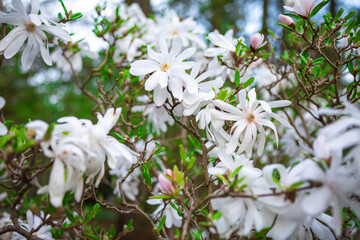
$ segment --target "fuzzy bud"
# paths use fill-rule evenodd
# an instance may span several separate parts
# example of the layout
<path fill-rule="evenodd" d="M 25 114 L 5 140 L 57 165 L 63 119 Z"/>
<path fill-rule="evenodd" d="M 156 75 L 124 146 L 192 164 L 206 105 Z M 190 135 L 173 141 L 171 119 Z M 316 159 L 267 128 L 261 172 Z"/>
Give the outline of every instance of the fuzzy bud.
<path fill-rule="evenodd" d="M 265 42 L 264 41 L 264 35 L 259 33 L 256 33 L 250 36 L 250 47 L 253 52 L 254 52 L 258 49 L 265 45 L 267 43 Z"/>
<path fill-rule="evenodd" d="M 280 14 L 279 17 L 279 19 L 281 23 L 294 29 L 295 29 L 295 23 L 292 19 L 291 17 Z"/>
<path fill-rule="evenodd" d="M 168 195 L 173 195 L 175 193 L 175 189 L 173 183 L 167 178 L 163 175 L 161 173 L 158 177 L 159 186 L 162 192 Z"/>

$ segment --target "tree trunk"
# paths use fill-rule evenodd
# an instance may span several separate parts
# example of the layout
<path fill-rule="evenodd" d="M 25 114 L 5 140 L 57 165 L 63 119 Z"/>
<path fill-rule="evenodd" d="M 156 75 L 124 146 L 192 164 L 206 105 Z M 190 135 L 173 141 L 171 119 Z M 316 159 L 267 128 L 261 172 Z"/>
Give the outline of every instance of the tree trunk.
<path fill-rule="evenodd" d="M 262 33 L 263 33 L 265 37 L 265 39 L 268 33 L 268 27 L 267 23 L 268 15 L 269 4 L 269 0 L 263 0 L 263 10 L 262 27 Z"/>
<path fill-rule="evenodd" d="M 150 15 L 152 12 L 150 1 L 151 0 L 126 0 L 126 3 L 129 4 L 134 3 L 138 3 L 146 16 L 150 16 Z"/>
<path fill-rule="evenodd" d="M 336 7 L 337 5 L 336 0 L 331 0 L 330 3 L 330 12 L 333 18 L 336 14 Z"/>

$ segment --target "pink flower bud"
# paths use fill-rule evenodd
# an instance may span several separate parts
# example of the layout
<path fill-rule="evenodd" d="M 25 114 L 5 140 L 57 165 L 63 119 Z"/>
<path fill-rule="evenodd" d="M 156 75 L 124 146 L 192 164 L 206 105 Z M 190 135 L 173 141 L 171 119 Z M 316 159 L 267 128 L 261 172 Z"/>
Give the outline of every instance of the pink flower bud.
<path fill-rule="evenodd" d="M 250 46 L 252 51 L 255 51 L 266 44 L 266 42 L 264 42 L 264 35 L 263 35 L 259 33 L 254 33 L 256 34 L 251 35 L 250 40 Z"/>
<path fill-rule="evenodd" d="M 280 14 L 279 17 L 279 19 L 281 23 L 294 29 L 295 28 L 295 24 L 291 17 Z"/>
<path fill-rule="evenodd" d="M 159 186 L 162 192 L 168 195 L 173 195 L 175 193 L 175 189 L 173 183 L 163 175 L 161 173 L 158 177 Z"/>

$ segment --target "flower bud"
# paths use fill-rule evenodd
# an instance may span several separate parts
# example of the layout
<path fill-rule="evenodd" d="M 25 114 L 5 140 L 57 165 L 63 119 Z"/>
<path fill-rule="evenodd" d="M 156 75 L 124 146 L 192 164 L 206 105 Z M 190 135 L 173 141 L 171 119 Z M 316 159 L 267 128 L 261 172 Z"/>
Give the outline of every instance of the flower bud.
<path fill-rule="evenodd" d="M 264 42 L 264 35 L 259 33 L 256 33 L 250 36 L 250 47 L 253 52 L 254 52 L 258 49 L 266 44 L 266 42 Z"/>
<path fill-rule="evenodd" d="M 175 193 L 175 189 L 173 183 L 163 175 L 161 173 L 158 177 L 159 186 L 162 192 L 168 195 L 173 195 Z"/>
<path fill-rule="evenodd" d="M 291 17 L 280 14 L 279 17 L 279 19 L 281 23 L 294 29 L 295 29 L 295 24 Z"/>

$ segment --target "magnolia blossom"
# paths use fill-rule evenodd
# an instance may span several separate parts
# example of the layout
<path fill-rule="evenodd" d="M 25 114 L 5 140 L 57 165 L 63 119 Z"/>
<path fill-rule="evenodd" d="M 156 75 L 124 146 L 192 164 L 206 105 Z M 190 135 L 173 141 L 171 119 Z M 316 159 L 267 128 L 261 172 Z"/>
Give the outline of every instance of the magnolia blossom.
<path fill-rule="evenodd" d="M 31 66 L 39 50 L 44 61 L 47 65 L 51 65 L 52 61 L 48 50 L 46 33 L 44 32 L 50 33 L 59 38 L 66 41 L 71 41 L 69 34 L 66 31 L 62 29 L 60 25 L 54 23 L 50 24 L 49 20 L 38 14 L 39 10 L 39 0 L 32 0 L 31 5 L 31 10 L 30 14 L 27 14 L 24 6 L 21 0 L 12 0 L 12 6 L 16 12 L 7 13 L 2 13 L 0 16 L 0 23 L 5 23 L 17 26 L 7 34 L 5 38 L 0 41 L 0 50 L 4 55 L 7 60 L 16 54 L 27 39 L 27 43 L 25 47 L 21 58 L 21 62 L 25 69 L 29 69 Z"/>
<path fill-rule="evenodd" d="M 206 48 L 206 44 L 204 40 L 200 37 L 204 34 L 204 30 L 191 18 L 182 19 L 178 16 L 176 12 L 171 9 L 166 15 L 157 19 L 158 33 L 163 34 L 166 39 L 172 39 L 178 36 L 181 38 L 184 45 L 184 47 L 195 46 L 199 46 L 199 48 L 204 49 Z"/>
<path fill-rule="evenodd" d="M 182 46 L 182 41 L 180 37 L 175 37 L 173 41 L 171 50 L 168 53 L 168 48 L 165 39 L 161 38 L 160 37 L 159 42 L 161 53 L 157 53 L 152 50 L 150 46 L 148 46 L 148 50 L 149 60 L 140 60 L 136 61 L 131 64 L 130 73 L 133 75 L 140 76 L 152 73 L 150 77 L 145 82 L 145 90 L 149 91 L 154 90 L 154 101 L 157 106 L 161 106 L 165 101 L 167 97 L 167 86 L 174 97 L 181 101 L 183 97 L 183 87 L 190 93 L 196 93 L 198 89 L 197 84 L 191 76 L 184 71 L 193 67 L 194 62 L 184 62 L 184 60 L 190 58 L 195 52 L 195 48 L 187 48 L 184 52 L 180 53 Z"/>
<path fill-rule="evenodd" d="M 152 101 L 146 96 L 141 96 L 137 98 L 138 101 L 144 103 L 144 105 L 137 105 L 133 106 L 131 110 L 134 112 L 143 112 L 143 115 L 147 117 L 147 129 L 152 132 L 158 134 L 162 132 L 166 132 L 167 130 L 167 125 L 172 126 L 174 123 L 174 119 L 169 115 L 164 106 L 157 106 L 153 103 L 146 105 L 147 102 Z"/>
<path fill-rule="evenodd" d="M 286 100 L 274 101 L 268 103 L 257 99 L 255 89 L 251 89 L 248 94 L 249 101 L 246 98 L 246 90 L 242 89 L 238 94 L 239 104 L 235 107 L 218 99 L 213 101 L 213 104 L 221 110 L 221 111 L 214 109 L 216 108 L 210 109 L 211 117 L 211 124 L 218 132 L 224 125 L 226 120 L 235 122 L 230 130 L 230 139 L 227 145 L 226 154 L 232 154 L 239 146 L 238 153 L 246 152 L 247 156 L 251 156 L 253 147 L 257 138 L 257 132 L 259 129 L 259 138 L 257 154 L 261 155 L 263 151 L 266 139 L 265 131 L 263 127 L 264 126 L 270 127 L 274 131 L 276 143 L 278 143 L 278 137 L 275 125 L 271 121 L 265 118 L 274 118 L 288 128 L 292 128 L 288 122 L 276 114 L 272 112 L 271 108 L 284 107 L 289 105 L 292 103 Z"/>
<path fill-rule="evenodd" d="M 27 127 L 35 130 L 45 155 L 55 159 L 51 172 L 48 186 L 42 187 L 38 192 L 40 193 L 49 192 L 51 203 L 56 207 L 61 206 L 65 192 L 70 191 L 75 192 L 75 200 L 80 201 L 83 190 L 84 180 L 86 177 L 86 183 L 93 182 L 96 176 L 95 186 L 98 186 L 105 172 L 104 163 L 106 159 L 110 168 L 114 169 L 117 165 L 119 161 L 127 161 L 132 164 L 136 162 L 137 154 L 108 134 L 111 129 L 116 123 L 121 113 L 121 108 L 112 109 L 107 110 L 104 116 L 98 114 L 98 124 L 92 124 L 91 121 L 84 119 L 78 119 L 74 117 L 64 117 L 59 119 L 53 130 L 49 139 L 43 139 L 48 128 L 45 128 L 46 123 L 38 121 L 28 123 Z"/>
<path fill-rule="evenodd" d="M 283 7 L 287 10 L 295 13 L 298 14 L 298 15 L 306 18 L 309 17 L 313 9 L 315 8 L 316 4 L 316 0 L 295 0 L 294 6 L 293 7 L 285 6 Z"/>
<path fill-rule="evenodd" d="M 212 75 L 213 71 L 207 71 L 203 73 L 198 76 L 200 69 L 200 65 L 196 64 L 192 70 L 190 74 L 198 84 L 199 89 L 197 93 L 192 94 L 187 91 L 185 91 L 183 100 L 182 104 L 184 108 L 183 115 L 186 116 L 197 113 L 200 108 L 208 104 L 215 96 L 215 94 L 219 92 L 224 83 L 220 77 L 219 77 L 214 80 L 205 81 Z"/>
<path fill-rule="evenodd" d="M 125 57 L 127 57 L 126 58 L 128 62 L 132 62 L 135 58 L 136 57 L 141 55 L 141 51 L 139 51 L 140 47 L 147 44 L 140 38 L 134 38 L 130 35 L 128 35 L 123 38 L 116 41 L 116 49 L 114 53 L 114 62 L 119 63 L 121 63 Z"/>
<path fill-rule="evenodd" d="M 60 47 L 55 50 L 51 55 L 51 59 L 55 62 L 58 68 L 65 72 L 72 72 L 71 65 L 70 67 L 69 60 L 75 72 L 79 72 L 82 70 L 83 66 L 83 62 L 82 58 L 84 57 L 88 57 L 94 60 L 97 56 L 97 54 L 88 50 L 87 50 L 89 46 L 88 44 L 84 42 L 85 43 L 79 43 L 78 45 L 79 49 L 77 49 L 74 51 L 69 50 L 63 51 Z"/>
<path fill-rule="evenodd" d="M 54 239 L 50 231 L 52 228 L 52 226 L 44 224 L 43 226 L 43 222 L 41 218 L 35 215 L 29 210 L 26 212 L 27 220 L 25 221 L 20 221 L 20 225 L 24 230 L 28 232 L 33 231 L 32 234 L 33 235 L 41 239 L 48 240 L 52 240 Z M 29 239 L 25 237 L 16 232 L 14 232 L 12 238 L 10 239 L 17 240 L 22 240 Z M 41 217 L 43 218 L 45 213 L 41 212 L 41 213 Z M 35 230 L 36 230 L 38 231 L 34 231 Z"/>
<path fill-rule="evenodd" d="M 260 48 L 266 45 L 267 44 L 267 40 L 266 42 L 265 39 L 264 35 L 259 33 L 256 33 L 250 36 L 250 47 L 252 51 L 255 51 Z"/>
<path fill-rule="evenodd" d="M 148 199 L 146 202 L 151 205 L 159 205 L 156 210 L 152 213 L 153 218 L 156 219 L 157 217 L 161 218 L 162 216 L 166 216 L 165 225 L 166 228 L 170 228 L 173 226 L 177 227 L 181 227 L 182 222 L 182 218 L 174 208 L 168 203 L 164 203 L 162 199 Z M 171 203 L 175 204 L 175 201 Z"/>
<path fill-rule="evenodd" d="M 215 222 L 216 228 L 220 235 L 227 238 L 233 233 L 234 229 L 239 229 L 237 234 L 241 236 L 248 236 L 253 228 L 253 227 L 258 231 L 270 225 L 273 218 L 269 215 L 267 211 L 263 211 L 257 203 L 250 199 L 226 197 L 226 198 L 211 199 L 211 204 L 214 209 L 222 212 L 222 217 Z M 244 179 L 240 182 L 245 186 L 244 191 L 245 194 L 252 194 L 251 186 L 254 181 L 262 175 L 261 170 L 254 167 L 252 162 L 243 155 L 239 155 L 235 154 L 234 156 L 228 155 L 221 150 L 218 155 L 221 162 L 214 167 L 209 169 L 209 174 L 229 174 L 240 167 L 240 169 L 237 175 L 237 179 Z"/>
<path fill-rule="evenodd" d="M 8 131 L 6 126 L 0 121 L 0 136 L 2 136 L 6 134 L 7 134 Z M 4 98 L 0 96 L 0 111 L 1 111 L 5 104 L 5 100 Z"/>
<path fill-rule="evenodd" d="M 341 163 L 338 158 L 338 154 L 333 156 L 330 166 L 324 166 L 324 169 L 320 167 L 317 163 L 309 160 L 308 167 L 302 174 L 303 179 L 323 184 L 320 187 L 310 190 L 310 194 L 306 196 L 302 202 L 302 208 L 308 215 L 316 217 L 323 212 L 330 206 L 332 207 L 332 212 L 334 219 L 334 230 L 337 236 L 341 235 L 342 224 L 341 209 L 346 206 L 350 206 L 357 216 L 360 216 L 359 208 L 350 196 L 359 196 L 360 192 L 358 189 L 358 176 L 352 174 L 352 169 L 345 166 L 341 166 Z"/>

